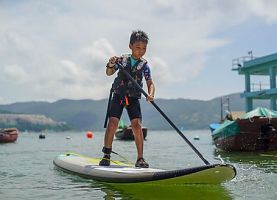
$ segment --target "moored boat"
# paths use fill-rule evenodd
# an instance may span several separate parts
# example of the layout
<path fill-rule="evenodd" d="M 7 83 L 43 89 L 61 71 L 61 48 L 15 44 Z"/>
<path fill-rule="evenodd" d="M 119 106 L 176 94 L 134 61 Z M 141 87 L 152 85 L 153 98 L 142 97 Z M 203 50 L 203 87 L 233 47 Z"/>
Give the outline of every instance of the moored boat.
<path fill-rule="evenodd" d="M 118 128 L 115 134 L 115 136 L 117 139 L 126 140 L 134 140 L 134 135 L 132 129 L 132 127 L 130 126 L 122 128 Z M 146 138 L 147 134 L 147 129 L 146 127 L 142 127 L 142 130 L 144 139 Z"/>
<path fill-rule="evenodd" d="M 266 108 L 259 107 L 245 114 L 233 121 L 229 120 L 225 120 L 221 125 L 212 131 L 212 135 L 213 141 L 216 147 L 223 150 L 230 151 L 273 151 L 277 150 L 277 112 Z"/>
<path fill-rule="evenodd" d="M 0 129 L 0 143 L 4 143 L 15 142 L 17 139 L 19 133 L 18 129 L 14 128 L 6 128 L 4 129 Z"/>
<path fill-rule="evenodd" d="M 221 126 L 221 124 L 219 123 L 211 123 L 209 126 L 209 127 L 211 131 L 212 132 Z"/>
<path fill-rule="evenodd" d="M 45 139 L 46 138 L 45 134 L 40 133 L 42 134 L 39 135 L 39 139 Z"/>

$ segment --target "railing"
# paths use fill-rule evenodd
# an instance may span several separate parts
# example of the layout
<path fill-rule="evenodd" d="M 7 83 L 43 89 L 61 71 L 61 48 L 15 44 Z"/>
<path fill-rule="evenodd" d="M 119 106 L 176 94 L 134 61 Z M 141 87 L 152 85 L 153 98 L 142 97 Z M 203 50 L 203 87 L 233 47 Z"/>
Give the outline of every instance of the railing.
<path fill-rule="evenodd" d="M 237 58 L 232 60 L 232 70 L 237 70 L 242 67 L 243 67 L 244 62 L 246 62 L 254 59 L 257 58 L 252 56 L 254 55 L 249 55 L 251 56 L 245 56 Z"/>
<path fill-rule="evenodd" d="M 270 89 L 270 84 L 267 84 L 259 82 L 260 83 L 251 83 L 251 91 L 260 91 Z"/>

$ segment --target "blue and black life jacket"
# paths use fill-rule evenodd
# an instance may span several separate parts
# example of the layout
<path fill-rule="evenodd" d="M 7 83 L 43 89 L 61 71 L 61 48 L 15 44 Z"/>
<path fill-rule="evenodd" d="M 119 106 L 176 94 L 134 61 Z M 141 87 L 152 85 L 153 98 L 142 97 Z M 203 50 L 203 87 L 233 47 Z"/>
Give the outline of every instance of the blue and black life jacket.
<path fill-rule="evenodd" d="M 141 98 L 141 94 L 140 90 L 136 87 L 136 85 L 132 83 L 132 81 L 128 79 L 120 69 L 116 77 L 112 86 L 113 90 L 115 94 L 119 94 L 124 98 L 125 96 L 130 97 Z M 119 58 L 118 62 L 120 62 L 124 68 L 137 82 L 142 88 L 143 85 L 143 81 L 142 83 L 143 75 L 143 71 L 147 62 L 146 60 L 142 58 L 137 61 L 134 66 L 131 66 L 131 55 L 129 54 L 127 55 L 123 55 L 123 56 Z"/>

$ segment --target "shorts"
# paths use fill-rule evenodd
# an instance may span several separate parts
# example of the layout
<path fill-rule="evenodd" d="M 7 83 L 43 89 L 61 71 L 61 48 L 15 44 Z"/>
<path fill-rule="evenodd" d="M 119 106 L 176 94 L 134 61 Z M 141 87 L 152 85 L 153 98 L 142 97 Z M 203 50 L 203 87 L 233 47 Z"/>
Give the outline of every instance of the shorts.
<path fill-rule="evenodd" d="M 138 98 L 130 97 L 128 97 L 128 101 L 129 105 L 125 106 L 125 104 L 121 102 L 120 95 L 118 94 L 114 94 L 112 99 L 111 106 L 109 112 L 109 117 L 115 117 L 119 119 L 120 119 L 123 111 L 124 106 L 125 107 L 127 111 L 130 121 L 136 118 L 139 118 L 141 121 L 142 119 L 140 103 Z"/>

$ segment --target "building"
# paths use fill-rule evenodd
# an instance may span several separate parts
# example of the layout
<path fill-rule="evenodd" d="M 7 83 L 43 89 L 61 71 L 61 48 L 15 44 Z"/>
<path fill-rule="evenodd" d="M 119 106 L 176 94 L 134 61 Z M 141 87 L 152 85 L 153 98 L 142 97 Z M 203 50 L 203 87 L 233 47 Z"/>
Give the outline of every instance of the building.
<path fill-rule="evenodd" d="M 233 60 L 232 64 L 233 66 L 232 70 L 238 71 L 239 74 L 245 76 L 245 91 L 241 95 L 241 97 L 245 98 L 245 111 L 247 112 L 253 110 L 253 100 L 258 99 L 266 100 L 270 100 L 270 107 L 272 110 L 276 110 L 276 102 L 277 94 L 276 81 L 277 59 L 277 53 L 257 58 L 253 58 L 252 51 L 248 52 L 249 56 L 238 58 Z M 251 82 L 251 76 L 263 76 L 268 78 L 268 87 L 263 87 L 264 85 Z"/>

